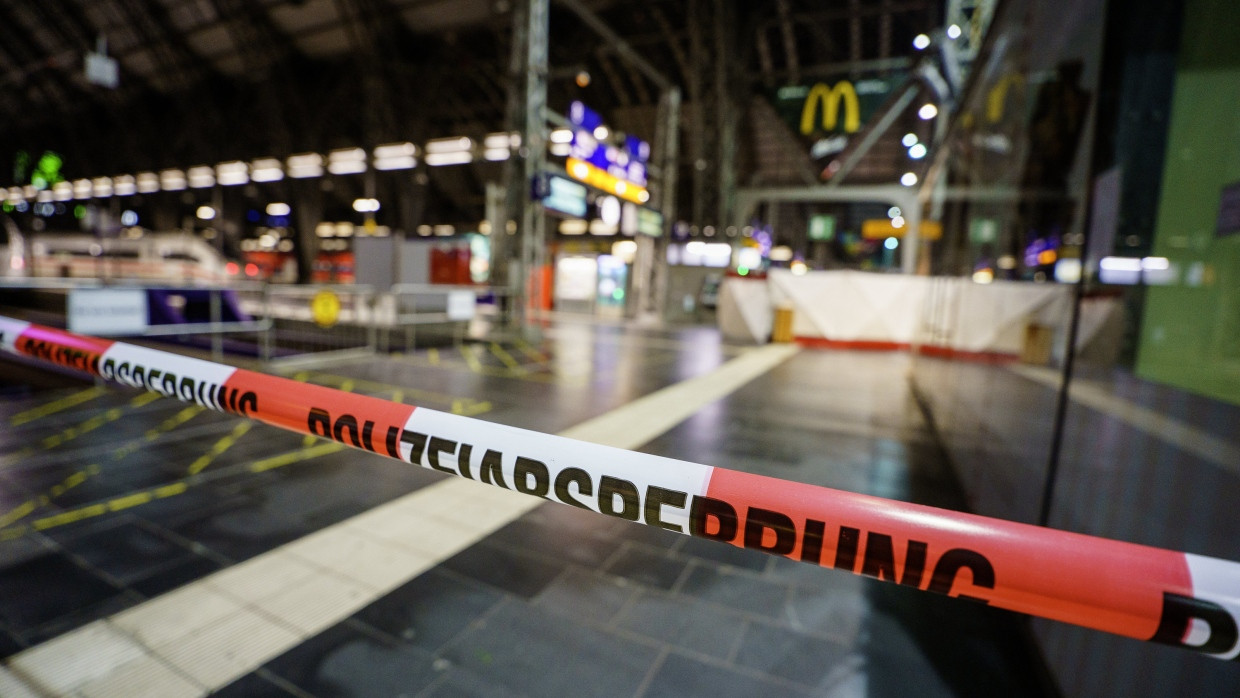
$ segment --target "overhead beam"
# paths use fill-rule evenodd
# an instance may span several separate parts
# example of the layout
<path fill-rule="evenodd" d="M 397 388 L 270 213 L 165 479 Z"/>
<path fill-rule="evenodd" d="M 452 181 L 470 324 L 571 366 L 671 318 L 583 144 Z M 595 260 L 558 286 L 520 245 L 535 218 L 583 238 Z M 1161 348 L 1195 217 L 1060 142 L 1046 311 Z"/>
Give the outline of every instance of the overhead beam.
<path fill-rule="evenodd" d="M 580 20 L 611 45 L 614 50 L 660 88 L 665 91 L 674 86 L 673 82 L 651 64 L 626 41 L 607 25 L 603 20 L 577 0 L 555 0 L 560 4 L 577 16 Z"/>

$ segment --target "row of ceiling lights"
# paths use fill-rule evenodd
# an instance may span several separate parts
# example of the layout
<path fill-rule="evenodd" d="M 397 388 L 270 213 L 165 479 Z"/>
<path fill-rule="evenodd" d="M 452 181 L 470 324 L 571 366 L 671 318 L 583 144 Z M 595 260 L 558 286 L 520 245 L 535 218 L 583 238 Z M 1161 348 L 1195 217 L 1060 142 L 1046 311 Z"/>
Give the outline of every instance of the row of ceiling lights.
<path fill-rule="evenodd" d="M 57 183 L 48 189 L 36 189 L 32 184 L 0 191 L 10 203 L 28 200 L 42 202 L 78 200 L 200 188 L 280 181 L 286 177 L 297 179 L 321 177 L 326 172 L 335 175 L 363 174 L 370 167 L 380 171 L 410 169 L 417 166 L 419 153 L 427 166 L 439 166 L 471 163 L 479 156 L 486 161 L 494 162 L 507 160 L 513 150 L 521 145 L 521 136 L 517 133 L 500 132 L 486 135 L 481 144 L 466 136 L 429 140 L 422 149 L 410 142 L 384 144 L 374 148 L 368 161 L 367 151 L 361 147 L 335 149 L 325 155 L 315 152 L 291 155 L 284 161 L 274 157 L 257 158 L 249 162 L 239 160 L 219 163 L 215 166 L 201 165 L 184 169 L 176 168 L 107 177 L 85 178 Z M 551 131 L 549 150 L 552 155 L 568 156 L 571 132 L 565 128 Z"/>

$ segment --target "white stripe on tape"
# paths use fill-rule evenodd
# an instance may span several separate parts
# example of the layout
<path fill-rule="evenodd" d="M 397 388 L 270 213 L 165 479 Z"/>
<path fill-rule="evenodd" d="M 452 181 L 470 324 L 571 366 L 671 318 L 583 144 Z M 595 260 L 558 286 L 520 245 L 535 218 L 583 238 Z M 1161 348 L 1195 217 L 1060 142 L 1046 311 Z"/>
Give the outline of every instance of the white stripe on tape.
<path fill-rule="evenodd" d="M 687 533 L 690 498 L 704 494 L 713 467 L 538 433 L 418 407 L 406 424 L 401 453 L 405 460 L 530 494 L 535 494 L 599 512 L 642 521 Z"/>

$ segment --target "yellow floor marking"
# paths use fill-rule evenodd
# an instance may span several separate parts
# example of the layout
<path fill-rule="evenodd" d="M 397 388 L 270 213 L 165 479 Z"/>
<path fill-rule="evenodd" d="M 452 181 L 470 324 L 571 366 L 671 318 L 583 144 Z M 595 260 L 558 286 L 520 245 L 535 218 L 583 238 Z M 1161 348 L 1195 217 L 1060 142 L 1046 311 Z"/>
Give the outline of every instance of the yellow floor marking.
<path fill-rule="evenodd" d="M 482 373 L 482 366 L 474 351 L 473 345 L 461 345 L 457 348 L 471 370 L 477 373 Z"/>
<path fill-rule="evenodd" d="M 199 457 L 189 466 L 187 471 L 189 475 L 196 475 L 208 466 L 217 458 L 233 446 L 237 440 L 252 428 L 253 423 L 249 421 L 242 421 L 236 425 L 230 433 L 217 441 L 208 452 Z"/>
<path fill-rule="evenodd" d="M 439 350 L 436 348 L 430 348 L 427 353 L 429 361 L 431 365 L 438 366 L 440 362 Z"/>
<path fill-rule="evenodd" d="M 490 350 L 496 357 L 510 369 L 517 370 L 522 368 L 520 363 L 500 345 L 496 342 L 490 342 Z"/>
<path fill-rule="evenodd" d="M 514 346 L 521 352 L 533 360 L 539 363 L 545 363 L 549 361 L 549 357 L 536 349 L 525 340 L 518 337 L 514 341 Z"/>
<path fill-rule="evenodd" d="M 81 404 L 105 394 L 107 391 L 104 387 L 94 386 L 46 404 L 39 407 L 24 411 L 10 418 L 9 423 L 13 426 L 19 426 Z"/>
<path fill-rule="evenodd" d="M 310 459 L 344 450 L 347 447 L 336 442 L 325 442 L 315 446 L 289 452 L 251 463 L 249 467 L 250 471 L 255 473 L 262 472 L 300 462 Z"/>

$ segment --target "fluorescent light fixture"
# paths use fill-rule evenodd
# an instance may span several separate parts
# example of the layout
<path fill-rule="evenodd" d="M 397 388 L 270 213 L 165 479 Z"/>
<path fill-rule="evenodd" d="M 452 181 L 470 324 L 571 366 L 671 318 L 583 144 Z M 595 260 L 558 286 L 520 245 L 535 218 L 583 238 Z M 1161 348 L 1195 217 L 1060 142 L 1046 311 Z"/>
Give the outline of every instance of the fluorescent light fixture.
<path fill-rule="evenodd" d="M 552 143 L 549 147 L 549 153 L 554 156 L 568 156 L 571 152 L 571 146 L 567 144 L 557 143 Z"/>
<path fill-rule="evenodd" d="M 910 147 L 917 143 L 918 143 L 919 139 L 917 135 L 911 132 L 905 134 L 902 139 L 902 144 L 907 147 Z"/>
<path fill-rule="evenodd" d="M 947 28 L 946 32 L 948 37 L 954 40 L 958 38 L 962 35 L 962 30 L 960 26 L 956 24 L 952 24 Z"/>
<path fill-rule="evenodd" d="M 90 199 L 93 193 L 93 185 L 89 179 L 81 179 L 73 181 L 73 189 L 74 197 L 78 199 Z"/>
<path fill-rule="evenodd" d="M 202 205 L 197 208 L 196 213 L 197 218 L 204 220 L 211 220 L 215 218 L 216 214 L 215 209 L 210 206 Z"/>
<path fill-rule="evenodd" d="M 113 193 L 119 196 L 126 196 L 133 195 L 136 191 L 136 184 L 134 175 L 120 175 L 113 178 Z"/>
<path fill-rule="evenodd" d="M 427 142 L 425 148 L 427 154 L 436 154 L 468 152 L 472 149 L 473 143 L 471 139 L 467 137 L 452 137 L 448 138 L 433 139 Z"/>
<path fill-rule="evenodd" d="M 927 149 L 925 145 L 920 143 L 916 143 L 909 148 L 908 153 L 909 157 L 913 159 L 922 159 L 927 153 Z"/>
<path fill-rule="evenodd" d="M 36 201 L 40 203 L 49 203 L 53 201 L 53 191 L 44 189 L 46 190 L 38 190 L 36 197 Z"/>
<path fill-rule="evenodd" d="M 252 161 L 250 168 L 250 176 L 253 182 L 264 182 L 279 181 L 284 178 L 284 172 L 282 164 L 280 160 L 276 158 L 260 158 Z"/>
<path fill-rule="evenodd" d="M 322 238 L 329 238 L 334 236 L 335 228 L 333 224 L 329 222 L 320 222 L 315 229 L 316 236 Z"/>
<path fill-rule="evenodd" d="M 187 184 L 185 173 L 178 169 L 168 169 L 160 172 L 159 176 L 160 186 L 163 191 L 177 191 L 184 190 Z"/>
<path fill-rule="evenodd" d="M 455 229 L 453 225 L 442 224 L 433 226 L 433 233 L 437 236 L 450 236 L 455 233 Z"/>
<path fill-rule="evenodd" d="M 208 166 L 196 166 L 188 169 L 187 173 L 189 186 L 195 188 L 206 188 L 215 185 L 215 177 L 212 168 Z"/>
<path fill-rule="evenodd" d="M 1100 269 L 1111 271 L 1119 271 L 1140 272 L 1143 267 L 1142 260 L 1137 258 L 1119 257 L 1104 257 L 1099 263 Z"/>
<path fill-rule="evenodd" d="M 94 179 L 92 182 L 93 196 L 100 198 L 104 198 L 112 196 L 113 192 L 113 186 L 111 177 L 100 177 Z"/>
<path fill-rule="evenodd" d="M 551 130 L 549 138 L 550 142 L 556 144 L 567 144 L 572 142 L 572 130 L 565 128 Z"/>
<path fill-rule="evenodd" d="M 380 204 L 377 199 L 369 198 L 360 198 L 353 201 L 352 208 L 358 212 L 374 212 L 380 210 Z"/>
<path fill-rule="evenodd" d="M 366 171 L 366 152 L 361 148 L 336 149 L 329 152 L 327 169 L 331 174 L 340 175 L 361 173 Z"/>
<path fill-rule="evenodd" d="M 487 148 L 484 152 L 484 158 L 488 161 L 503 161 L 508 159 L 510 152 L 508 148 L 504 147 L 505 148 Z"/>
<path fill-rule="evenodd" d="M 931 41 L 928 35 L 924 34 L 919 34 L 914 38 L 913 43 L 914 47 L 919 50 L 923 50 L 930 45 Z"/>
<path fill-rule="evenodd" d="M 466 164 L 472 162 L 473 156 L 468 150 L 464 151 L 448 152 L 430 152 L 429 149 L 424 159 L 428 166 L 436 166 Z"/>
<path fill-rule="evenodd" d="M 1164 257 L 1146 257 L 1141 259 L 1141 268 L 1145 270 L 1166 270 L 1170 268 L 1170 262 L 1168 258 Z"/>
<path fill-rule="evenodd" d="M 483 142 L 485 148 L 500 148 L 519 147 L 521 142 L 521 136 L 517 133 L 500 132 L 486 135 Z"/>
<path fill-rule="evenodd" d="M 67 181 L 63 181 L 55 184 L 52 189 L 53 197 L 56 201 L 67 201 L 73 199 L 73 184 Z"/>
<path fill-rule="evenodd" d="M 916 174 L 912 172 L 905 172 L 900 179 L 900 183 L 905 186 L 912 186 L 918 183 L 918 178 Z"/>
<path fill-rule="evenodd" d="M 373 150 L 374 165 L 377 170 L 386 171 L 404 169 L 410 169 L 416 166 L 416 145 L 407 142 L 379 145 Z"/>
<path fill-rule="evenodd" d="M 602 220 L 596 219 L 589 222 L 589 230 L 590 234 L 598 236 L 610 236 L 615 235 L 618 231 L 618 225 L 606 223 Z"/>
<path fill-rule="evenodd" d="M 563 221 L 559 225 L 559 233 L 566 235 L 583 235 L 587 230 L 589 225 L 587 221 L 582 219 L 568 219 Z"/>
<path fill-rule="evenodd" d="M 354 225 L 350 222 L 345 221 L 336 223 L 335 228 L 335 233 L 336 237 L 351 237 L 354 233 Z"/>
<path fill-rule="evenodd" d="M 225 186 L 233 186 L 249 183 L 249 177 L 248 166 L 245 162 L 239 161 L 228 161 L 230 162 L 219 163 L 216 168 L 217 180 L 220 185 Z"/>
<path fill-rule="evenodd" d="M 422 224 L 417 227 L 416 230 L 417 233 L 422 236 L 428 236 L 432 234 L 433 230 L 431 226 L 426 224 Z"/>
<path fill-rule="evenodd" d="M 304 153 L 289 156 L 287 160 L 287 175 L 292 178 L 310 178 L 323 176 L 323 157 L 317 153 Z"/>
<path fill-rule="evenodd" d="M 931 103 L 923 104 L 918 111 L 918 116 L 923 120 L 929 120 L 934 118 L 938 113 L 937 107 Z"/>
<path fill-rule="evenodd" d="M 159 191 L 160 187 L 159 177 L 153 172 L 141 172 L 136 177 L 136 188 L 139 193 L 153 193 Z"/>
<path fill-rule="evenodd" d="M 266 206 L 265 211 L 268 216 L 287 216 L 291 211 L 291 207 L 286 203 L 271 203 Z"/>

